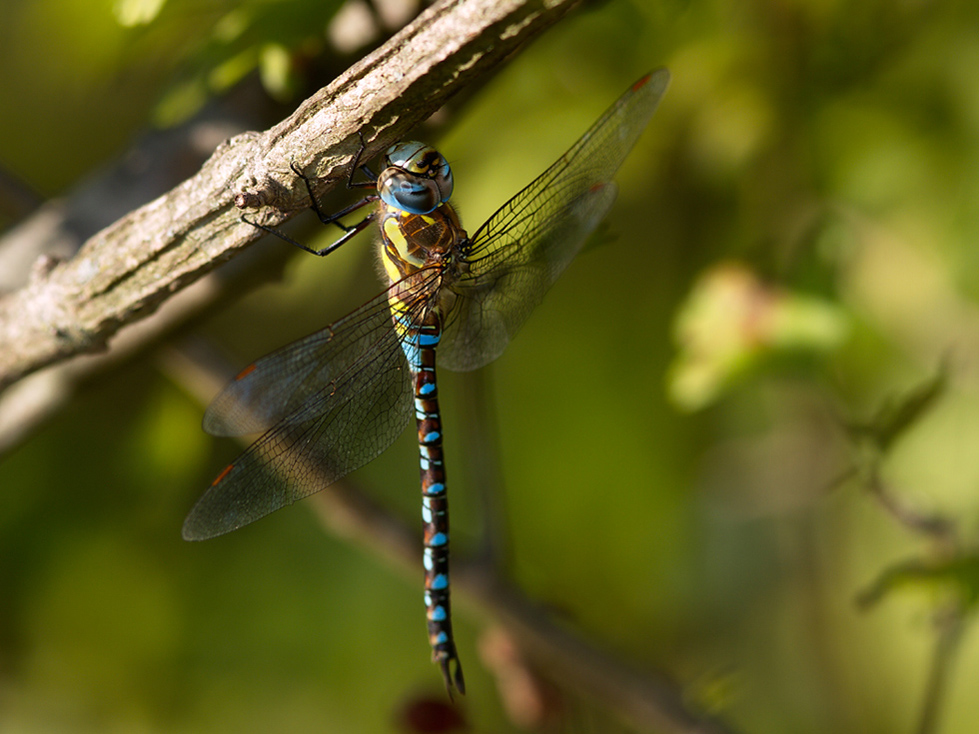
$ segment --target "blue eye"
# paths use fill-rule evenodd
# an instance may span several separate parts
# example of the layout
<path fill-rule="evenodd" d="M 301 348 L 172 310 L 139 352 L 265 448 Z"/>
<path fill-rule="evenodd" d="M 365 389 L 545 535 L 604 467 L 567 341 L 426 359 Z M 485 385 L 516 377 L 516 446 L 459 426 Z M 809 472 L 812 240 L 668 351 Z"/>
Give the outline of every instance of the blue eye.
<path fill-rule="evenodd" d="M 386 204 L 414 214 L 426 214 L 448 201 L 452 194 L 454 185 L 452 173 L 448 163 L 435 149 L 418 142 L 411 141 L 400 143 L 388 149 L 385 156 L 386 167 L 378 179 L 378 194 Z"/>
<path fill-rule="evenodd" d="M 420 167 L 427 153 L 434 152 L 433 148 L 417 141 L 403 141 L 392 146 L 385 152 L 386 166 L 393 166 L 412 173 L 421 174 L 425 173 L 425 169 Z"/>
<path fill-rule="evenodd" d="M 395 168 L 387 168 L 378 179 L 377 188 L 380 198 L 388 205 L 413 214 L 428 214 L 443 203 L 436 181 L 401 171 Z"/>

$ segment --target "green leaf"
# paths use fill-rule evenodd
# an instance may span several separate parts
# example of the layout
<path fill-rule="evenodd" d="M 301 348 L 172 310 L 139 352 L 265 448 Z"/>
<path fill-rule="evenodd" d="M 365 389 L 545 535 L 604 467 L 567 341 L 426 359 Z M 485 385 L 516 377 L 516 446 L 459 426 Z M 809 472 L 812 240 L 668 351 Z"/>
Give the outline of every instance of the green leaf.
<path fill-rule="evenodd" d="M 954 593 L 960 596 L 968 607 L 973 607 L 979 599 L 979 555 L 974 551 L 945 559 L 917 558 L 905 561 L 885 569 L 874 583 L 858 595 L 857 602 L 861 607 L 867 608 L 878 603 L 886 596 L 899 589 L 924 590 L 930 592 Z"/>
<path fill-rule="evenodd" d="M 765 285 L 747 267 L 736 263 L 725 263 L 709 269 L 698 281 L 676 317 L 675 330 L 680 349 L 668 377 L 668 391 L 674 403 L 685 410 L 697 410 L 716 400 L 723 390 L 765 357 L 799 351 L 825 352 L 840 346 L 847 333 L 847 320 L 842 309 L 829 301 Z"/>
<path fill-rule="evenodd" d="M 904 397 L 887 399 L 870 422 L 864 424 L 850 424 L 848 428 L 852 434 L 869 438 L 880 452 L 884 453 L 910 428 L 919 422 L 925 414 L 945 392 L 947 385 L 947 365 L 943 363 L 935 375 L 923 384 L 911 390 Z"/>
<path fill-rule="evenodd" d="M 124 27 L 133 27 L 141 25 L 147 25 L 157 18 L 166 0 L 117 0 L 113 7 L 113 12 L 118 23 Z"/>

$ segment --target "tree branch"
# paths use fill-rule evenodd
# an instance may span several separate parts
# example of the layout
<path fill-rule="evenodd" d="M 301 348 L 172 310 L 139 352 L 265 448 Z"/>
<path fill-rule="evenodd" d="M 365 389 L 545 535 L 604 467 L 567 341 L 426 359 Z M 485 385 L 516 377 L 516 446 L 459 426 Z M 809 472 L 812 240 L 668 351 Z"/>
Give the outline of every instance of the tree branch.
<path fill-rule="evenodd" d="M 249 81 L 222 98 L 211 101 L 195 118 L 180 126 L 141 135 L 136 144 L 112 164 L 80 182 L 66 196 L 49 201 L 0 237 L 0 294 L 24 288 L 38 260 L 67 260 L 77 253 L 86 239 L 118 218 L 167 191 L 200 167 L 220 141 L 253 125 L 263 116 L 255 104 L 241 104 L 241 97 L 263 99 L 256 91 L 257 82 Z M 220 268 L 169 298 L 153 315 L 125 329 L 113 340 L 111 351 L 70 359 L 33 373 L 0 393 L 0 456 L 24 440 L 71 399 L 79 383 L 125 361 L 228 296 L 253 284 L 243 277 L 253 272 L 265 282 L 279 274 L 288 254 L 280 248 L 250 248 L 230 267 Z"/>
<path fill-rule="evenodd" d="M 268 223 L 276 225 L 304 206 L 305 191 L 288 168 L 291 161 L 322 181 L 324 188 L 341 180 L 360 143 L 358 132 L 363 131 L 369 154 L 384 148 L 439 108 L 451 95 L 485 73 L 571 9 L 578 0 L 443 0 L 428 9 L 394 38 L 302 104 L 292 116 L 264 133 L 245 133 L 222 143 L 196 175 L 90 238 L 73 259 L 63 262 L 40 260 L 28 284 L 0 301 L 0 390 L 35 370 L 78 355 L 106 350 L 108 340 L 122 328 L 155 311 L 165 300 L 244 248 L 259 235 L 253 227 L 240 221 L 239 207 L 275 207 Z"/>

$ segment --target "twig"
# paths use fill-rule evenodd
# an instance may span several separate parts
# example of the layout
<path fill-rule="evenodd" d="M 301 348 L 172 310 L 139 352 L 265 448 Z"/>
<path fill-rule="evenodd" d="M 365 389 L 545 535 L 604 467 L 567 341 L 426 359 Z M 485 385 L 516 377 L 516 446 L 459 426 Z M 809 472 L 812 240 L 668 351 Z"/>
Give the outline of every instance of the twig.
<path fill-rule="evenodd" d="M 480 534 L 481 543 L 474 560 L 492 562 L 497 570 L 506 569 L 509 565 L 510 542 L 503 504 L 504 493 L 504 483 L 500 467 L 501 457 L 498 425 L 493 407 L 490 369 L 459 374 L 460 392 L 460 415 L 467 417 L 459 428 L 460 441 L 466 448 L 466 470 L 469 481 L 478 499 L 479 515 L 482 526 Z"/>
<path fill-rule="evenodd" d="M 52 200 L 0 237 L 0 294 L 24 288 L 39 259 L 67 259 L 74 256 L 86 239 L 127 212 L 163 194 L 198 168 L 221 140 L 257 122 L 250 116 L 256 105 L 241 105 L 238 95 L 255 96 L 251 82 L 227 96 L 209 103 L 195 118 L 175 128 L 147 133 L 121 158 L 85 180 L 62 198 Z M 27 376 L 0 394 L 0 455 L 24 440 L 69 401 L 79 383 L 133 356 L 214 304 L 260 279 L 265 281 L 278 275 L 288 253 L 278 248 L 252 248 L 230 268 L 222 268 L 173 296 L 150 317 L 121 331 L 108 352 L 67 360 Z"/>
<path fill-rule="evenodd" d="M 869 475 L 865 478 L 867 489 L 885 511 L 889 513 L 896 521 L 907 529 L 930 538 L 947 548 L 956 546 L 957 526 L 952 519 L 936 513 L 926 513 L 914 507 L 909 503 L 899 498 L 886 484 L 880 474 L 879 463 L 875 460 L 869 470 Z"/>
<path fill-rule="evenodd" d="M 25 216 L 43 203 L 42 199 L 28 184 L 4 167 L 0 167 L 0 215 L 17 219 Z"/>
<path fill-rule="evenodd" d="M 932 660 L 927 682 L 920 720 L 916 730 L 917 734 L 934 734 L 939 731 L 939 719 L 948 690 L 948 683 L 954 661 L 961 642 L 965 626 L 963 611 L 958 603 L 942 612 L 936 622 L 938 628 Z"/>
<path fill-rule="evenodd" d="M 945 392 L 948 375 L 947 359 L 934 378 L 894 403 L 885 405 L 870 425 L 849 427 L 850 436 L 869 439 L 866 446 L 868 450 L 862 462 L 855 462 L 849 475 L 856 475 L 885 512 L 906 529 L 931 541 L 931 558 L 961 558 L 963 553 L 958 522 L 954 518 L 938 513 L 924 512 L 903 499 L 881 477 L 881 464 L 897 440 L 919 421 L 921 417 Z M 967 604 L 963 597 L 945 604 L 937 611 L 935 622 L 936 631 L 933 655 L 925 688 L 921 712 L 916 730 L 917 734 L 935 734 L 939 729 L 939 721 L 948 691 L 948 683 L 966 624 Z M 896 579 L 910 574 L 926 576 L 933 572 L 927 563 L 916 559 L 885 572 L 874 586 L 859 596 L 858 604 L 865 607 L 875 602 L 893 586 Z"/>

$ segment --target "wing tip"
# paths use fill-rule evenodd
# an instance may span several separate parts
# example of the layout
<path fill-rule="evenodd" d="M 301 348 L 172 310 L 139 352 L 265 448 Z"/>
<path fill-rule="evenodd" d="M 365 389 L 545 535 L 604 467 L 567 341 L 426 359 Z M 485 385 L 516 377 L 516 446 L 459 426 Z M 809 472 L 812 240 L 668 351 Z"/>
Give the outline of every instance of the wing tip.
<path fill-rule="evenodd" d="M 243 526 L 239 524 L 225 521 L 217 523 L 201 514 L 195 507 L 185 520 L 181 532 L 182 540 L 194 542 L 208 540 L 229 533 Z"/>
<path fill-rule="evenodd" d="M 181 536 L 183 540 L 193 542 L 205 540 L 212 536 L 201 531 L 197 524 L 194 513 L 191 513 L 186 519 L 182 527 Z"/>
<path fill-rule="evenodd" d="M 667 68 L 661 67 L 646 74 L 633 84 L 630 91 L 634 93 L 649 85 L 651 91 L 659 95 L 663 95 L 671 80 L 671 74 Z"/>

